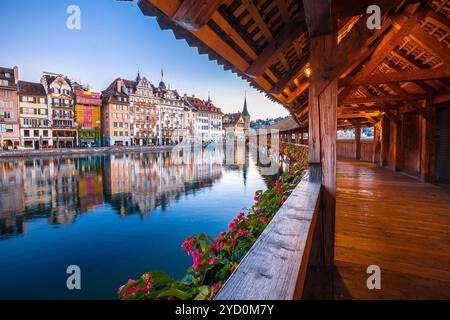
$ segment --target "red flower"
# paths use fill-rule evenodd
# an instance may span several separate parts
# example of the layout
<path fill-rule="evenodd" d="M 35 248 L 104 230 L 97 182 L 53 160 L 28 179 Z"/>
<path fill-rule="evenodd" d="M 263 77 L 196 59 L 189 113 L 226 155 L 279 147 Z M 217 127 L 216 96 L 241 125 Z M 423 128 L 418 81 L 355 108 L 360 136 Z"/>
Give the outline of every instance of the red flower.
<path fill-rule="evenodd" d="M 245 229 L 239 229 L 237 232 L 237 237 L 240 237 L 245 235 L 249 235 L 249 231 Z"/>
<path fill-rule="evenodd" d="M 124 298 L 140 290 L 140 286 L 138 285 L 134 285 L 136 286 L 133 286 L 129 289 L 123 294 L 123 298 Z M 125 286 L 126 285 L 124 285 L 119 288 L 118 293 L 120 294 Z M 129 278 L 128 283 L 133 283 L 136 281 L 132 279 L 130 279 Z"/>
<path fill-rule="evenodd" d="M 211 286 L 211 290 L 213 294 L 217 292 L 221 287 L 221 284 L 217 283 L 216 283 Z"/>
<path fill-rule="evenodd" d="M 229 224 L 228 228 L 230 232 L 233 231 L 233 230 L 239 222 L 237 219 L 235 219 Z"/>
<path fill-rule="evenodd" d="M 202 265 L 201 258 L 201 254 L 199 250 L 195 250 L 192 254 L 193 262 L 193 268 L 196 269 L 200 268 Z"/>
<path fill-rule="evenodd" d="M 263 223 L 266 223 L 268 220 L 268 218 L 264 217 L 261 218 L 261 219 Z"/>
<path fill-rule="evenodd" d="M 183 249 L 188 253 L 189 256 L 192 252 L 192 250 L 195 244 L 196 240 L 197 239 L 193 236 L 194 237 L 187 237 L 185 241 L 184 241 L 182 245 Z"/>
<path fill-rule="evenodd" d="M 208 263 L 210 266 L 214 265 L 214 264 L 217 259 L 216 257 L 213 257 L 209 259 Z"/>
<path fill-rule="evenodd" d="M 153 278 L 149 275 L 151 274 L 147 273 L 143 275 L 145 276 L 144 277 L 146 282 L 144 284 L 143 291 L 147 293 L 153 288 Z"/>

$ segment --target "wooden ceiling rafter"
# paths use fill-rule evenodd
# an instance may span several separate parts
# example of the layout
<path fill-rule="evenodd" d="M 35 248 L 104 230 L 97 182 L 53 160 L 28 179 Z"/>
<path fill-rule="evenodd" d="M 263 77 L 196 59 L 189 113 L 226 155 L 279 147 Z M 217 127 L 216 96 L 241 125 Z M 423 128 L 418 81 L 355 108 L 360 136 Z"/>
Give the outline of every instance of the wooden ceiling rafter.
<path fill-rule="evenodd" d="M 449 101 L 450 81 L 449 68 L 444 62 L 450 61 L 450 27 L 449 10 L 433 1 L 426 4 L 413 0 L 362 0 L 372 4 L 383 4 L 392 9 L 383 19 L 382 30 L 377 30 L 372 34 L 368 34 L 364 18 L 359 17 L 364 13 L 344 0 L 311 0 L 306 1 L 296 0 L 183 0 L 139 0 L 157 8 L 186 31 L 176 33 L 176 38 L 187 38 L 189 45 L 198 47 L 200 53 L 207 53 L 209 57 L 249 82 L 252 86 L 265 93 L 271 100 L 281 102 L 301 124 L 308 119 L 308 100 L 309 80 L 305 75 L 305 70 L 309 65 L 309 37 L 329 31 L 323 30 L 337 25 L 335 18 L 341 19 L 339 23 L 341 36 L 337 51 L 314 72 L 340 77 L 339 112 L 352 113 L 356 110 L 386 112 L 418 112 L 425 116 L 421 102 L 427 99 L 433 104 Z M 326 7 L 331 3 L 334 11 L 329 24 L 319 20 L 307 21 L 309 32 L 296 26 L 310 9 L 307 5 L 315 7 Z M 204 27 L 193 28 L 190 15 L 203 21 Z M 206 11 L 205 2 L 215 6 L 215 10 Z M 165 21 L 162 28 L 173 28 Z M 364 122 L 377 120 L 365 118 Z M 161 19 L 161 13 L 153 14 Z M 329 20 L 328 12 L 324 10 Z"/>
<path fill-rule="evenodd" d="M 403 15 L 404 19 L 399 19 L 398 17 L 394 17 L 394 21 L 399 25 L 399 28 L 393 28 L 385 35 L 383 39 L 377 47 L 369 60 L 362 70 L 359 73 L 356 79 L 368 76 L 372 73 L 387 56 L 410 32 L 412 28 L 413 28 L 425 17 L 426 13 L 425 11 L 420 11 L 409 18 L 404 16 Z M 350 94 L 352 90 L 351 86 L 350 86 L 339 93 L 339 98 L 344 99 Z"/>

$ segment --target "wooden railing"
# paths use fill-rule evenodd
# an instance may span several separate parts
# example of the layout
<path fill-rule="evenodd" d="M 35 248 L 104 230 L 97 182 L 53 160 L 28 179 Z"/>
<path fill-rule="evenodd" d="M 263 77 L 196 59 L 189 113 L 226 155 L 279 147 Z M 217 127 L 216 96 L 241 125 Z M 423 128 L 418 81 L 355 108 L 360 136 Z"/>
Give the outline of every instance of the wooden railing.
<path fill-rule="evenodd" d="M 307 174 L 293 192 L 241 262 L 237 269 L 223 286 L 215 299 L 220 300 L 279 300 L 302 299 L 307 271 L 311 262 L 309 256 L 320 256 L 320 245 L 316 245 L 317 233 L 321 231 L 320 223 L 321 217 L 320 208 L 321 173 L 319 167 L 311 166 Z"/>
<path fill-rule="evenodd" d="M 358 147 L 356 140 L 352 139 L 350 140 L 337 140 L 336 153 L 338 157 L 349 159 L 353 159 L 365 161 L 372 162 L 374 158 L 374 149 L 372 140 L 360 140 Z"/>

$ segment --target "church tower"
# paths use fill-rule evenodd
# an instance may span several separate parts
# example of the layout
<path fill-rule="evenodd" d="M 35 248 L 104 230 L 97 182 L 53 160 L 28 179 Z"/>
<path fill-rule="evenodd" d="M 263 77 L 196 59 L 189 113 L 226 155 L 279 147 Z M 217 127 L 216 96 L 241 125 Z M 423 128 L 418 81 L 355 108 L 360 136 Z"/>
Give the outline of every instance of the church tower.
<path fill-rule="evenodd" d="M 245 95 L 244 103 L 243 112 L 242 110 L 242 115 L 244 119 L 244 125 L 245 123 L 244 130 L 245 134 L 247 135 L 248 131 L 250 128 L 250 115 L 248 111 L 247 104 L 246 96 Z"/>

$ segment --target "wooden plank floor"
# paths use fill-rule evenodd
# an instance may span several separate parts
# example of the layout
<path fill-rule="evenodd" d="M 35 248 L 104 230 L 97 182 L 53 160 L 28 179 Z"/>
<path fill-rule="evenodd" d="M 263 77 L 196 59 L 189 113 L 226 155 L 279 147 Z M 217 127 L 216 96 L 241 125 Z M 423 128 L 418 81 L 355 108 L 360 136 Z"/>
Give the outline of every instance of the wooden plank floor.
<path fill-rule="evenodd" d="M 445 189 L 418 181 L 413 178 L 365 163 L 339 159 L 337 167 L 337 202 L 335 255 L 336 269 L 334 285 L 336 299 L 450 299 L 450 192 Z M 368 290 L 366 284 L 367 277 L 366 268 L 370 265 L 378 265 L 381 269 L 381 290 Z"/>

